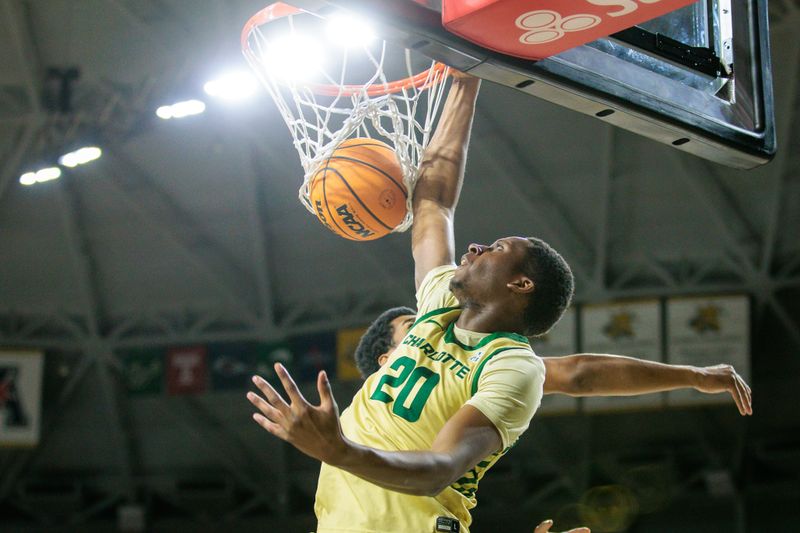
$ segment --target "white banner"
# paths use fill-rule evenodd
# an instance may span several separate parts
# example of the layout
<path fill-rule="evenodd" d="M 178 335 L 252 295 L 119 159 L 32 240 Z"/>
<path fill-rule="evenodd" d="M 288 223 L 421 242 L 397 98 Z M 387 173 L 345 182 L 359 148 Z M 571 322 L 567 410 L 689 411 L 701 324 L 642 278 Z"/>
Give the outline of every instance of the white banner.
<path fill-rule="evenodd" d="M 690 365 L 702 367 L 726 363 L 733 365 L 738 373 L 749 383 L 750 364 L 749 297 L 742 295 L 682 298 L 672 298 L 667 301 L 667 361 L 672 364 Z M 726 403 L 730 401 L 729 394 L 710 395 L 691 390 L 681 390 L 668 393 L 668 404 L 673 405 L 689 405 L 713 403 Z"/>
<path fill-rule="evenodd" d="M 42 352 L 22 351 L 1 351 L 0 356 L 0 446 L 35 446 L 39 440 L 41 417 L 41 399 L 43 359 Z"/>
<path fill-rule="evenodd" d="M 582 308 L 581 339 L 581 352 L 622 355 L 658 362 L 662 360 L 661 306 L 659 300 L 639 300 L 641 301 L 620 302 L 605 304 L 587 305 Z M 650 394 L 636 397 L 593 397 L 584 400 L 584 408 L 588 411 L 606 411 L 658 406 L 663 404 L 663 394 Z"/>
<path fill-rule="evenodd" d="M 577 350 L 576 314 L 575 308 L 571 307 L 564 314 L 558 323 L 544 336 L 532 339 L 531 344 L 536 354 L 541 357 L 554 357 L 574 354 Z M 578 405 L 577 398 L 559 394 L 548 394 L 543 397 L 541 405 L 537 413 L 545 414 L 568 413 L 576 413 Z"/>

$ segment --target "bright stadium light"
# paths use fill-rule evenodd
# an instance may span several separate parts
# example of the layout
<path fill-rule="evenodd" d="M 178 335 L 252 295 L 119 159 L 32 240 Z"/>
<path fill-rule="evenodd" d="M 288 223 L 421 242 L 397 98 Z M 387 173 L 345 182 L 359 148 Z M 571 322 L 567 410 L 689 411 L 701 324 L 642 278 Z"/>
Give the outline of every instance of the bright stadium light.
<path fill-rule="evenodd" d="M 376 38 L 376 32 L 367 21 L 355 16 L 344 13 L 337 13 L 330 18 L 327 25 L 327 36 L 330 41 L 345 48 L 364 47 L 368 46 L 374 42 Z"/>
<path fill-rule="evenodd" d="M 204 102 L 197 100 L 187 100 L 189 101 L 179 102 L 173 105 L 173 118 L 182 118 L 203 113 L 206 107 Z"/>
<path fill-rule="evenodd" d="M 37 171 L 35 175 L 37 183 L 41 183 L 57 179 L 61 176 L 62 173 L 60 167 L 49 167 Z"/>
<path fill-rule="evenodd" d="M 160 118 L 166 120 L 171 119 L 173 115 L 172 112 L 172 106 L 167 105 L 161 106 L 156 110 L 156 115 Z"/>
<path fill-rule="evenodd" d="M 22 185 L 28 186 L 57 179 L 61 176 L 62 172 L 59 167 L 48 167 L 35 171 L 37 172 L 27 172 L 20 176 L 19 181 Z"/>
<path fill-rule="evenodd" d="M 182 118 L 203 113 L 206 107 L 204 102 L 193 99 L 159 107 L 156 111 L 156 115 L 160 118 L 165 120 L 175 118 Z"/>
<path fill-rule="evenodd" d="M 321 71 L 324 60 L 324 51 L 319 42 L 313 39 L 293 33 L 273 41 L 268 45 L 263 56 L 264 65 L 272 72 L 274 76 L 285 81 L 300 82 L 310 80 Z"/>
<path fill-rule="evenodd" d="M 257 82 L 254 76 L 247 72 L 231 72 L 208 82 L 204 86 L 204 91 L 210 96 L 227 101 L 236 101 L 243 100 L 251 96 L 256 92 L 257 86 Z"/>
<path fill-rule="evenodd" d="M 97 159 L 102 156 L 102 150 L 98 147 L 90 146 L 88 147 L 84 147 L 72 152 L 67 153 L 59 158 L 59 164 L 66 167 L 71 168 L 88 163 Z"/>

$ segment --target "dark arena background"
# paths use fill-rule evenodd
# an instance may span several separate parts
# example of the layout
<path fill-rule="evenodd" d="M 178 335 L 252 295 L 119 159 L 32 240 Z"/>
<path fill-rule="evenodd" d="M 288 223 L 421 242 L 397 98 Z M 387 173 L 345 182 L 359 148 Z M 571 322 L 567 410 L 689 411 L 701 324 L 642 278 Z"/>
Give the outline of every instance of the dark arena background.
<path fill-rule="evenodd" d="M 283 361 L 315 402 L 314 377 L 327 369 L 341 410 L 361 384 L 351 358 L 359 334 L 384 308 L 415 303 L 409 232 L 369 242 L 349 242 L 328 231 L 297 200 L 303 172 L 285 122 L 241 55 L 239 33 L 245 21 L 265 4 L 248 0 L 0 0 L 0 532 L 313 532 L 313 505 L 319 465 L 253 424 L 246 395 L 253 372 L 274 380 L 271 364 Z M 800 1 L 771 0 L 768 8 L 776 152 L 744 171 L 638 135 L 639 130 L 562 106 L 487 80 L 481 88 L 455 231 L 457 250 L 505 235 L 537 235 L 561 251 L 576 273 L 576 303 L 546 338 L 532 341 L 537 354 L 614 353 L 669 363 L 698 365 L 731 363 L 752 387 L 754 416 L 741 417 L 728 394 L 711 396 L 689 390 L 613 400 L 548 396 L 518 444 L 481 481 L 472 532 L 529 532 L 545 518 L 555 519 L 554 532 L 586 524 L 596 533 L 777 533 L 797 531 L 800 523 L 800 110 Z"/>

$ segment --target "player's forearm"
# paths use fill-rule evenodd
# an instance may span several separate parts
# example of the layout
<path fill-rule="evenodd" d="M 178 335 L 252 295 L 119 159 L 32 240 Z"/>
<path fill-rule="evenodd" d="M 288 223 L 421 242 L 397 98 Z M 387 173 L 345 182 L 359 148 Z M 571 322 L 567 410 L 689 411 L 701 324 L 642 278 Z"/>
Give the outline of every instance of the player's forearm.
<path fill-rule="evenodd" d="M 458 461 L 453 455 L 441 452 L 425 451 L 401 452 L 380 450 L 363 446 L 349 441 L 346 447 L 330 464 L 377 485 L 390 490 L 418 496 L 434 496 L 443 490 L 458 477 L 459 468 Z M 462 467 L 465 472 L 469 465 Z"/>
<path fill-rule="evenodd" d="M 457 203 L 463 179 L 466 158 L 477 96 L 481 81 L 476 78 L 454 78 L 438 126 L 421 162 L 419 176 L 414 192 L 414 202 L 415 208 L 426 201 L 431 201 L 440 206 L 449 209 L 454 209 Z"/>
<path fill-rule="evenodd" d="M 677 389 L 697 387 L 702 377 L 702 370 L 693 366 L 671 365 L 616 355 L 594 354 L 580 354 L 567 357 L 571 371 L 565 393 L 574 396 L 627 396 L 668 391 Z"/>

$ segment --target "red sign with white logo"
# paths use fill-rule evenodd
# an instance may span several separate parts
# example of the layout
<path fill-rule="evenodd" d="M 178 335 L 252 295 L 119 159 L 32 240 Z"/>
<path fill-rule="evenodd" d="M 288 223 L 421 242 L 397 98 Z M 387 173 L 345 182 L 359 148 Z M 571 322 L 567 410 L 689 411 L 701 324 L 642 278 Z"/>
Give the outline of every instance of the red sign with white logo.
<path fill-rule="evenodd" d="M 449 31 L 483 47 L 506 54 L 532 60 L 542 59 L 655 18 L 695 2 L 697 0 L 541 0 L 534 2 L 523 0 L 444 0 L 442 10 L 443 24 Z"/>
<path fill-rule="evenodd" d="M 167 351 L 167 392 L 171 395 L 178 395 L 201 394 L 207 390 L 208 378 L 207 352 L 205 346 L 192 346 L 190 347 L 173 348 Z"/>

